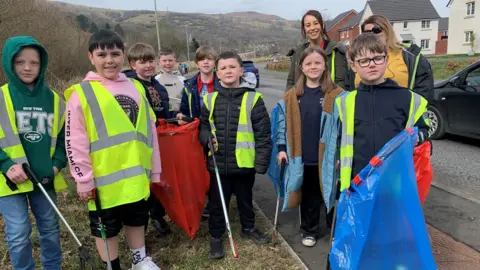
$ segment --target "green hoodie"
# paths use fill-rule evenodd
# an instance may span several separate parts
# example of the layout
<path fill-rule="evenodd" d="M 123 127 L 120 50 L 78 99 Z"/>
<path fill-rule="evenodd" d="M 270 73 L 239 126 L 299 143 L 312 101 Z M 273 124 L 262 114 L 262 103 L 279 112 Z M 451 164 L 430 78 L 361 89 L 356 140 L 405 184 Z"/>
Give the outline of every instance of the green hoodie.
<path fill-rule="evenodd" d="M 3 68 L 8 80 L 8 85 L 14 109 L 16 113 L 16 124 L 21 142 L 31 168 L 39 179 L 46 177 L 54 178 L 53 165 L 60 170 L 66 166 L 66 158 L 64 136 L 64 127 L 61 131 L 57 138 L 57 142 L 56 149 L 52 158 L 50 156 L 51 134 L 54 116 L 54 93 L 45 85 L 45 74 L 48 62 L 48 56 L 46 51 L 34 38 L 27 36 L 17 36 L 7 40 L 4 47 L 2 55 L 2 62 Z M 39 75 L 32 91 L 19 79 L 14 70 L 13 64 L 14 58 L 25 46 L 33 47 L 37 48 L 40 53 L 41 66 Z M 0 149 L 0 169 L 4 174 L 14 163 L 5 152 Z M 53 180 L 44 185 L 48 189 L 53 189 Z"/>

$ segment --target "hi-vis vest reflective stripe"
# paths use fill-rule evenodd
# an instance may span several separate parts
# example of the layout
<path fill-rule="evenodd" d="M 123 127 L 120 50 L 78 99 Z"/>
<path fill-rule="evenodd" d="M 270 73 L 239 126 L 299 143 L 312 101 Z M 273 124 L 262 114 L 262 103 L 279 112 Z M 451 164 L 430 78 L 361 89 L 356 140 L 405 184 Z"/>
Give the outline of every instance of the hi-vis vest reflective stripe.
<path fill-rule="evenodd" d="M 190 115 L 190 117 L 193 117 L 192 108 L 192 95 L 189 90 L 185 86 L 184 91 L 188 98 L 188 103 Z"/>
<path fill-rule="evenodd" d="M 422 53 L 421 51 L 415 58 L 414 68 L 413 73 L 411 76 L 411 80 L 409 85 L 409 89 L 412 90 L 413 90 L 415 84 L 415 80 L 418 66 L 420 57 Z M 402 44 L 402 46 L 406 49 L 410 48 L 411 44 L 410 43 L 408 44 Z"/>
<path fill-rule="evenodd" d="M 246 92 L 243 96 L 241 106 L 237 132 L 235 153 L 237 164 L 239 168 L 254 168 L 255 158 L 255 141 L 252 123 L 251 120 L 251 112 L 259 98 L 263 98 L 261 94 L 257 92 Z M 216 140 L 216 129 L 213 116 L 215 102 L 218 92 L 214 92 L 204 96 L 204 103 L 209 112 L 209 120 L 212 134 Z M 211 155 L 210 151 L 208 155 Z"/>
<path fill-rule="evenodd" d="M 150 121 L 154 120 L 154 114 L 145 97 L 145 91 L 141 83 L 135 80 L 134 83 L 139 94 L 141 100 L 135 128 L 130 120 L 113 95 L 98 82 L 84 82 L 73 86 L 65 92 L 66 100 L 70 99 L 71 94 L 75 91 L 78 95 L 84 114 L 86 131 L 90 142 L 90 155 L 94 180 L 100 199 L 102 210 L 125 204 L 136 202 L 149 197 L 150 193 L 149 189 L 151 170 L 151 160 L 153 149 L 153 139 Z M 96 210 L 95 203 L 91 200 L 88 205 L 89 210 Z M 66 147 L 68 153 L 71 142 L 67 140 Z M 75 167 L 75 160 L 70 160 L 70 167 Z M 66 133 L 70 132 L 68 118 Z"/>
<path fill-rule="evenodd" d="M 19 137 L 16 125 L 16 117 L 8 87 L 8 85 L 1 86 L 0 97 L 0 148 L 17 164 L 28 163 L 28 161 Z M 51 135 L 50 157 L 52 157 L 56 149 L 57 137 L 64 124 L 65 116 L 65 102 L 61 100 L 57 94 L 53 91 L 54 97 L 54 117 Z M 21 184 L 17 184 L 18 190 L 12 192 L 8 186 L 7 187 L 5 176 L 0 173 L 0 197 L 33 191 L 33 185 L 31 181 L 27 181 Z M 60 172 L 54 179 L 54 187 L 57 192 L 66 188 L 67 188 L 67 184 Z"/>
<path fill-rule="evenodd" d="M 331 78 L 334 83 L 335 81 L 335 51 L 332 51 L 331 62 Z"/>
<path fill-rule="evenodd" d="M 337 99 L 336 100 L 336 104 L 339 111 L 339 116 L 342 123 L 342 128 L 340 148 L 340 190 L 342 191 L 350 186 L 350 181 L 352 178 L 352 166 L 354 154 L 353 144 L 354 146 L 354 129 L 355 107 L 355 102 L 357 90 L 353 90 L 353 91 Z M 406 128 L 413 127 L 417 121 L 426 111 L 427 105 L 427 101 L 422 97 L 416 93 L 410 92 L 412 95 L 409 112 L 409 117 L 407 121 Z"/>

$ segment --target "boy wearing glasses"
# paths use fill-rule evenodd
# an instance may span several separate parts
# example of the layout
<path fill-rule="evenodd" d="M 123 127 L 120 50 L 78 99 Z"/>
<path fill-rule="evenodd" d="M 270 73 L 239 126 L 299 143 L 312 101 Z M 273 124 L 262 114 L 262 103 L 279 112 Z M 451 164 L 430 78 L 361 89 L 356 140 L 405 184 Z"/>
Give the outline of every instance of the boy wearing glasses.
<path fill-rule="evenodd" d="M 426 112 L 427 101 L 422 97 L 406 88 L 399 86 L 393 79 L 384 79 L 388 58 L 388 51 L 386 43 L 376 35 L 372 33 L 366 33 L 357 37 L 352 44 L 349 53 L 351 69 L 360 76 L 361 81 L 356 90 L 347 93 L 336 99 L 336 105 L 339 112 L 341 124 L 340 161 L 340 179 L 341 185 L 340 190 L 342 191 L 350 186 L 350 182 L 369 162 L 384 145 L 404 129 L 410 127 L 417 126 L 419 131 L 417 145 L 423 144 L 428 137 L 428 126 L 422 116 Z"/>

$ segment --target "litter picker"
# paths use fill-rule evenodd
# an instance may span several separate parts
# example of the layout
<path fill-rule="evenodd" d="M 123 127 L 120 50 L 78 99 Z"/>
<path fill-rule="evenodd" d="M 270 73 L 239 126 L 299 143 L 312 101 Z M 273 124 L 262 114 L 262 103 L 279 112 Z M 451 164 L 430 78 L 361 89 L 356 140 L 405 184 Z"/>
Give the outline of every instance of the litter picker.
<path fill-rule="evenodd" d="M 283 185 L 283 181 L 286 164 L 286 160 L 284 159 L 283 158 L 281 162 L 280 181 L 277 190 L 277 196 L 276 209 L 274 222 L 274 226 L 272 236 L 272 242 L 276 239 L 277 233 L 277 223 L 278 219 L 279 207 L 281 193 L 281 189 Z"/>
<path fill-rule="evenodd" d="M 223 190 L 220 177 L 218 170 L 217 163 L 216 163 L 214 147 L 212 142 L 212 138 L 211 137 L 208 141 L 208 146 L 211 152 L 214 165 L 217 182 L 218 187 L 221 199 L 224 216 L 230 244 L 234 258 L 237 259 L 238 257 L 238 251 L 236 245 L 233 240 L 232 233 L 229 221 L 228 213 L 224 198 Z"/>
<path fill-rule="evenodd" d="M 98 217 L 100 232 L 101 230 L 101 235 L 102 239 L 104 242 L 106 256 L 107 264 L 107 270 L 112 270 L 111 260 L 110 257 L 108 245 L 106 236 L 105 227 L 102 220 L 103 214 L 104 213 L 101 208 L 101 205 L 99 196 L 98 191 L 97 189 L 93 189 L 92 193 L 93 197 L 92 200 L 94 200 Z"/>
<path fill-rule="evenodd" d="M 37 185 L 47 199 L 62 221 L 67 228 L 71 235 L 73 237 L 79 248 L 80 265 L 80 269 L 85 270 L 87 264 L 92 268 L 90 269 L 95 269 L 95 264 L 89 253 L 88 248 L 84 247 L 63 216 L 44 188 L 42 184 L 38 179 L 31 169 L 27 163 L 22 163 L 22 167 L 27 177 L 36 185 Z M 12 181 L 9 185 L 11 187 L 16 186 Z M 7 179 L 7 183 L 11 180 Z M 49 179 L 44 179 L 47 180 Z"/>

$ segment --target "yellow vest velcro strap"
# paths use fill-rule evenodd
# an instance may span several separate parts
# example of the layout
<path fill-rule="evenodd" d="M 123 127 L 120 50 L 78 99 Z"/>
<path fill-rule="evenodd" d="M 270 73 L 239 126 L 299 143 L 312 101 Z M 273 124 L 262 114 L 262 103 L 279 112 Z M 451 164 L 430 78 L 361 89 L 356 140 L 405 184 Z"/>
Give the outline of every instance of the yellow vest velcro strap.
<path fill-rule="evenodd" d="M 95 183 L 96 187 L 100 187 L 108 185 L 114 183 L 118 181 L 137 176 L 144 174 L 145 174 L 145 169 L 141 166 L 137 166 L 133 167 L 117 171 L 111 174 L 103 176 L 97 177 L 95 179 Z"/>
<path fill-rule="evenodd" d="M 113 136 L 109 136 L 107 130 L 104 118 L 101 112 L 101 110 L 93 89 L 90 82 L 83 82 L 79 85 L 81 85 L 91 112 L 93 120 L 94 121 L 98 137 L 97 141 L 92 142 L 90 146 L 91 152 L 97 151 L 134 140 L 138 140 L 145 143 L 149 146 L 153 146 L 153 140 L 151 132 L 151 126 L 149 123 L 147 126 L 147 138 L 142 134 L 138 132 L 129 132 Z M 144 110 L 146 111 L 147 119 L 149 119 L 149 114 L 148 110 Z M 143 98 L 145 103 L 145 98 L 141 95 L 140 98 Z"/>

